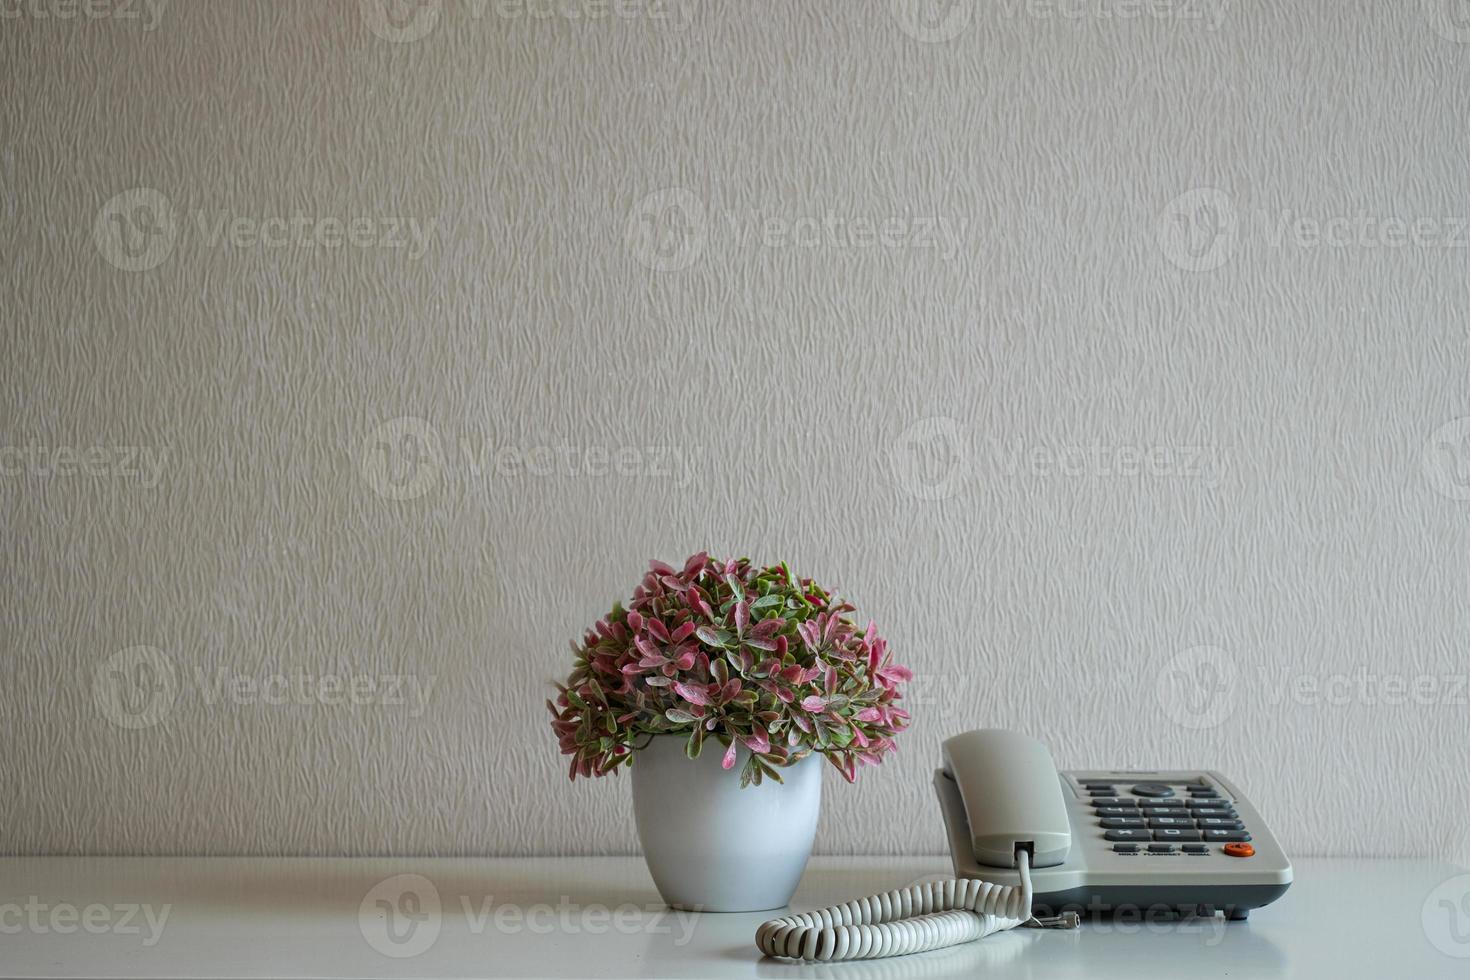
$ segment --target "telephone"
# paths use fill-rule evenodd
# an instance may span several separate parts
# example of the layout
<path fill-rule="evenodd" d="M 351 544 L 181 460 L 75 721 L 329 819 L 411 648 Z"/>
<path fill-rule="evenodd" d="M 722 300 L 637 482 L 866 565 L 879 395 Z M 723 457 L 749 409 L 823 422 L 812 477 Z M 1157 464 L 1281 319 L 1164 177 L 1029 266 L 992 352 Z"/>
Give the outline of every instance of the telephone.
<path fill-rule="evenodd" d="M 1292 881 L 1292 866 L 1253 807 L 1230 781 L 1211 771 L 1090 770 L 1058 772 L 1045 745 L 1021 733 L 994 729 L 967 732 L 943 742 L 943 766 L 933 778 L 950 840 L 955 879 L 921 884 L 826 909 L 773 919 L 757 929 L 756 945 L 768 955 L 823 961 L 902 955 L 973 940 L 1016 926 L 1075 927 L 1083 918 L 1132 911 L 1156 919 L 1217 913 L 1236 921 L 1283 895 Z"/>

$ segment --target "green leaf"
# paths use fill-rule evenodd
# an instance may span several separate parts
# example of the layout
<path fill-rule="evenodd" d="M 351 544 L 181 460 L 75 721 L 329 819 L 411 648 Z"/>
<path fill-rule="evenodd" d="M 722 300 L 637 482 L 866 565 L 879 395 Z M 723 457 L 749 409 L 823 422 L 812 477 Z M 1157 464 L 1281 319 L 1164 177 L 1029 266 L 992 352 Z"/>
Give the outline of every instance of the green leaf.
<path fill-rule="evenodd" d="M 696 717 L 692 714 L 686 711 L 675 708 L 671 708 L 665 711 L 665 715 L 668 720 L 676 724 L 688 724 L 696 721 Z"/>
<path fill-rule="evenodd" d="M 711 647 L 724 648 L 732 638 L 733 634 L 728 631 L 716 629 L 706 625 L 696 629 L 695 634 L 701 642 Z"/>
<path fill-rule="evenodd" d="M 741 771 L 740 786 L 743 788 L 752 784 L 759 785 L 761 778 L 759 761 L 755 755 L 751 755 L 747 760 Z"/>
<path fill-rule="evenodd" d="M 777 594 L 769 594 L 756 599 L 751 605 L 751 610 L 754 611 L 775 607 L 780 607 L 785 601 L 784 596 Z"/>
<path fill-rule="evenodd" d="M 702 749 L 702 745 L 704 738 L 704 730 L 702 726 L 697 726 L 691 734 L 685 748 L 686 756 L 691 759 L 697 759 Z"/>

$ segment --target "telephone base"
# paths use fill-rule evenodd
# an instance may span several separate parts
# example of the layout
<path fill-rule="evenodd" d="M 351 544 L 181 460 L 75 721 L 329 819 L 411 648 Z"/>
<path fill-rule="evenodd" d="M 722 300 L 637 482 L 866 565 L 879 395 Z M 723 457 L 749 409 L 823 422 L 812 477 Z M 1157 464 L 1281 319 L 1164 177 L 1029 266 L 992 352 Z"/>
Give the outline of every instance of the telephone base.
<path fill-rule="evenodd" d="M 1255 830 L 1255 855 L 1245 860 L 1225 855 L 1217 847 L 1202 855 L 1148 853 L 1118 854 L 1097 826 L 1090 801 L 1078 793 L 1074 774 L 1060 773 L 1072 829 L 1072 846 L 1064 864 L 1031 868 L 1034 913 L 1045 916 L 1072 910 L 1087 919 L 1105 918 L 1162 921 L 1223 913 L 1229 921 L 1247 920 L 1250 911 L 1277 900 L 1290 888 L 1292 868 L 1256 813 L 1233 787 L 1217 773 L 1201 773 L 1230 797 Z M 1019 882 L 1014 869 L 986 866 L 977 861 L 971 846 L 972 835 L 959 785 L 945 770 L 937 770 L 934 781 L 950 844 L 955 877 L 980 879 L 1006 885 Z"/>

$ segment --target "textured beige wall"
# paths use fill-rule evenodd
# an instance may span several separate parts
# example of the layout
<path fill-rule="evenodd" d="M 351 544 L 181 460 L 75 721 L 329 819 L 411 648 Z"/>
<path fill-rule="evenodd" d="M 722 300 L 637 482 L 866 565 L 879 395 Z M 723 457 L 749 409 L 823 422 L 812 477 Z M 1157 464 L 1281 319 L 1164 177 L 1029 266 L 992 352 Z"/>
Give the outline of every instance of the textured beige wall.
<path fill-rule="evenodd" d="M 626 852 L 636 848 L 626 779 L 568 784 L 543 714 L 544 681 L 567 668 L 566 642 L 632 586 L 648 557 L 680 558 L 699 547 L 791 562 L 848 592 L 915 669 L 915 723 L 897 758 L 853 787 L 829 783 L 819 848 L 876 852 L 944 848 L 927 778 L 943 734 L 987 724 L 1041 733 L 1064 765 L 1218 766 L 1248 787 L 1294 853 L 1470 853 L 1470 654 L 1470 228 L 1470 19 L 1456 2 L 1009 0 L 993 3 L 445 3 L 387 11 L 374 3 L 230 2 L 69 6 L 62 0 L 0 0 L 0 239 L 6 260 L 0 492 L 5 522 L 0 850 L 11 852 L 455 853 Z"/>

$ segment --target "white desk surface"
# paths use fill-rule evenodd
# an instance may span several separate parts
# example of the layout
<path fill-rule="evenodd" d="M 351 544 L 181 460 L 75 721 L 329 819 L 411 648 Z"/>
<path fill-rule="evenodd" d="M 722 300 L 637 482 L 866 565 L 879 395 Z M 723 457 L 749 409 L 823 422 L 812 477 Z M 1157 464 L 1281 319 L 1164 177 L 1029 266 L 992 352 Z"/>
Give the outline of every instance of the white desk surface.
<path fill-rule="evenodd" d="M 1464 869 L 1429 861 L 1301 860 L 1287 896 L 1239 924 L 1215 920 L 1165 924 L 1090 923 L 1075 931 L 1017 930 L 967 945 L 910 957 L 833 965 L 809 965 L 759 958 L 751 940 L 765 913 L 683 915 L 663 908 L 640 858 L 498 859 L 0 858 L 0 977 L 353 977 L 694 977 L 835 978 L 1022 977 L 1374 977 L 1470 977 L 1470 876 Z M 854 859 L 814 858 L 792 908 L 809 908 L 908 884 L 921 876 L 948 872 L 948 859 Z M 388 936 L 379 898 L 416 915 L 413 921 L 398 915 L 396 941 Z M 418 908 L 403 906 L 400 874 L 420 874 Z"/>

